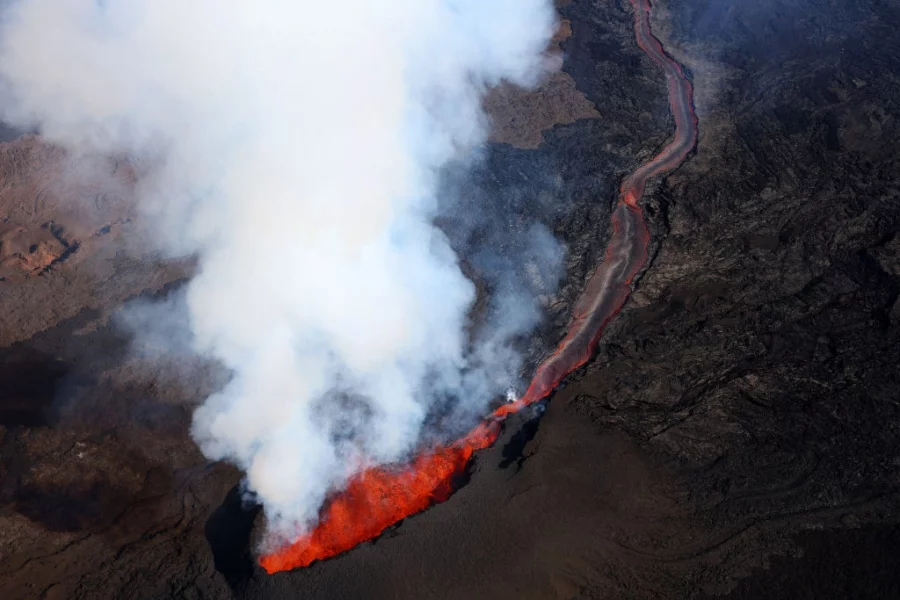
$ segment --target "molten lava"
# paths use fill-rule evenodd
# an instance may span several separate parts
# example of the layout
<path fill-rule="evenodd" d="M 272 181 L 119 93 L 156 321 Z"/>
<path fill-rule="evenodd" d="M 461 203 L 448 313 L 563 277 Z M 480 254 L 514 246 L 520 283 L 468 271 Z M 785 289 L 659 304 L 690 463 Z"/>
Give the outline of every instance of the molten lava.
<path fill-rule="evenodd" d="M 492 445 L 499 435 L 499 421 L 489 418 L 451 446 L 438 447 L 420 456 L 401 470 L 392 470 L 386 467 L 373 467 L 362 472 L 352 479 L 347 487 L 328 504 L 322 513 L 319 524 L 311 533 L 278 552 L 260 558 L 260 564 L 269 573 L 307 566 L 314 561 L 334 556 L 376 537 L 391 525 L 436 503 L 446 500 L 452 494 L 454 481 L 463 473 L 474 452 Z"/>
<path fill-rule="evenodd" d="M 606 324 L 620 311 L 629 296 L 633 279 L 646 263 L 649 235 L 639 203 L 648 180 L 673 170 L 687 157 L 697 141 L 698 121 L 694 111 L 692 86 L 681 65 L 668 55 L 650 29 L 650 0 L 630 0 L 635 14 L 635 32 L 638 46 L 665 72 L 670 104 L 677 125 L 674 137 L 659 153 L 623 181 L 618 203 L 611 217 L 612 235 L 603 261 L 588 281 L 575 307 L 567 335 L 553 354 L 540 364 L 525 394 L 516 401 L 502 405 L 466 436 L 450 445 L 433 448 L 401 469 L 374 467 L 361 472 L 324 508 L 318 525 L 312 532 L 289 545 L 261 558 L 259 563 L 269 573 L 307 566 L 316 560 L 332 557 L 376 537 L 388 527 L 449 497 L 475 451 L 491 446 L 499 435 L 501 422 L 508 416 L 546 397 L 567 375 L 590 360 Z"/>

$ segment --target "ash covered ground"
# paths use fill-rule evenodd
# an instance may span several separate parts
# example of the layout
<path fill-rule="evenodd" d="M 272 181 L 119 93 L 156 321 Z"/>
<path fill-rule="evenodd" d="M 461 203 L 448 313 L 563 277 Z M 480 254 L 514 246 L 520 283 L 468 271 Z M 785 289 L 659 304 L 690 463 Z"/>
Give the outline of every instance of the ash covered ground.
<path fill-rule="evenodd" d="M 144 255 L 128 240 L 145 235 L 130 198 L 132 175 L 123 161 L 96 158 L 123 182 L 118 194 L 65 185 L 59 153 L 36 138 L 8 132 L 0 153 L 0 346 L 0 587 L 9 598 L 709 598 L 887 598 L 900 596 L 900 435 L 900 168 L 896 142 L 900 128 L 900 9 L 876 0 L 841 3 L 818 0 L 668 0 L 654 4 L 653 27 L 669 52 L 692 72 L 701 134 L 696 151 L 679 170 L 649 188 L 644 200 L 653 255 L 624 310 L 605 332 L 596 359 L 571 376 L 545 407 L 511 420 L 498 444 L 477 456 L 469 480 L 450 500 L 410 519 L 347 554 L 303 570 L 267 577 L 251 560 L 261 515 L 241 503 L 236 469 L 205 460 L 189 437 L 190 412 L 222 379 L 215 366 L 155 352 L 136 354 L 114 315 L 129 300 L 176 294 L 194 266 Z M 474 205 L 508 224 L 506 240 L 452 237 L 464 256 L 482 244 L 513 243 L 535 222 L 544 223 L 569 247 L 562 286 L 546 299 L 546 319 L 527 346 L 532 364 L 561 337 L 582 284 L 604 253 L 610 212 L 620 179 L 657 151 L 674 131 L 662 75 L 635 44 L 629 2 L 559 2 L 564 69 L 534 93 L 502 89 L 487 100 L 497 127 L 484 164 L 462 181 L 447 177 Z"/>

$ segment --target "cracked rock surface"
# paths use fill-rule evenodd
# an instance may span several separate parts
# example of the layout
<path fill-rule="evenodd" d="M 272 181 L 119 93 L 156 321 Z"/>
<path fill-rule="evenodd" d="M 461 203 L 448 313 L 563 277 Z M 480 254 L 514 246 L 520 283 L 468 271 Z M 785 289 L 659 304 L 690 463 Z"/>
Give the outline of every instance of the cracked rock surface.
<path fill-rule="evenodd" d="M 900 588 L 895 559 L 900 543 L 900 164 L 896 141 L 900 135 L 900 9 L 876 0 L 839 3 L 823 0 L 662 0 L 654 5 L 653 26 L 667 50 L 692 72 L 701 130 L 697 150 L 675 173 L 649 186 L 643 204 L 651 232 L 651 259 L 626 307 L 607 329 L 594 360 L 571 376 L 549 402 L 511 421 L 498 444 L 477 456 L 469 482 L 448 501 L 414 517 L 345 555 L 290 573 L 268 576 L 252 563 L 252 541 L 260 514 L 241 503 L 236 469 L 206 462 L 189 438 L 190 413 L 222 375 L 200 359 L 128 352 L 130 337 L 110 317 L 129 299 L 179 293 L 193 265 L 158 261 L 127 243 L 143 227 L 128 198 L 133 177 L 126 164 L 97 159 L 97 168 L 120 170 L 122 186 L 115 197 L 98 195 L 88 180 L 75 188 L 54 186 L 66 158 L 28 135 L 0 146 L 0 419 L 0 587 L 9 598 L 799 598 L 898 597 Z M 673 131 L 662 75 L 634 44 L 630 3 L 616 0 L 575 0 L 556 4 L 569 29 L 557 39 L 564 54 L 562 72 L 536 96 L 506 89 L 488 105 L 503 128 L 473 174 L 447 180 L 475 207 L 503 223 L 510 245 L 540 222 L 568 247 L 560 288 L 545 299 L 546 320 L 524 347 L 532 364 L 558 340 L 585 279 L 603 255 L 619 180 L 662 146 Z M 483 243 L 452 215 L 442 223 L 464 256 Z"/>

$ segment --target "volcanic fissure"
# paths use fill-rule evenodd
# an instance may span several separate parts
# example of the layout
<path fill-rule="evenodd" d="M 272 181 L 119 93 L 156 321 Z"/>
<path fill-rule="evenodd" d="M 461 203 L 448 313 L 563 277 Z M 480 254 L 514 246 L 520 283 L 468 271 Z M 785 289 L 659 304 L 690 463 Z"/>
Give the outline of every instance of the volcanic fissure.
<path fill-rule="evenodd" d="M 624 179 L 620 188 L 618 201 L 611 218 L 612 235 L 603 261 L 589 279 L 574 309 L 568 332 L 553 354 L 540 364 L 525 394 L 517 400 L 500 406 L 464 437 L 449 445 L 436 447 L 421 454 L 411 464 L 400 467 L 376 467 L 365 470 L 352 478 L 347 487 L 328 502 L 322 511 L 318 526 L 307 535 L 287 546 L 260 558 L 260 564 L 269 574 L 310 565 L 315 561 L 335 556 L 376 537 L 393 524 L 448 498 L 475 452 L 493 444 L 499 435 L 502 422 L 510 415 L 547 397 L 564 377 L 587 362 L 591 357 L 606 325 L 620 311 L 630 294 L 632 281 L 647 261 L 649 234 L 639 203 L 649 179 L 668 174 L 684 161 L 697 142 L 698 120 L 694 111 L 692 86 L 682 66 L 666 52 L 650 26 L 651 4 L 649 0 L 630 0 L 634 13 L 634 26 L 637 45 L 665 73 L 670 107 L 675 119 L 675 135 L 662 150 Z"/>

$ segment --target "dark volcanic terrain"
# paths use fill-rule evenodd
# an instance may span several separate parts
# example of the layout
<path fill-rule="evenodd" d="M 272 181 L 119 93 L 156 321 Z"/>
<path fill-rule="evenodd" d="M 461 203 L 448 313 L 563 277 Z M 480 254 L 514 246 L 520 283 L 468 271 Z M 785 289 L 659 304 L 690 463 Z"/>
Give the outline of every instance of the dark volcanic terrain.
<path fill-rule="evenodd" d="M 189 438 L 190 412 L 222 375 L 198 359 L 134 347 L 116 312 L 129 300 L 177 294 L 193 266 L 163 262 L 140 251 L 141 221 L 129 199 L 134 176 L 125 161 L 95 160 L 122 180 L 116 195 L 64 179 L 68 158 L 29 135 L 0 145 L 0 584 L 3 598 L 716 598 L 891 598 L 900 596 L 900 155 L 900 8 L 880 0 L 668 0 L 653 5 L 653 26 L 669 53 L 691 71 L 701 134 L 696 150 L 675 174 L 650 184 L 643 201 L 651 236 L 651 258 L 625 308 L 607 329 L 595 360 L 571 376 L 550 401 L 510 420 L 498 444 L 476 457 L 469 482 L 448 500 L 346 554 L 299 571 L 268 576 L 252 562 L 252 541 L 259 532 L 259 511 L 241 505 L 236 469 L 206 462 Z M 498 128 L 483 164 L 467 177 L 449 174 L 446 185 L 462 198 L 441 221 L 464 256 L 477 256 L 480 246 L 517 243 L 539 221 L 569 247 L 561 288 L 546 297 L 547 318 L 527 347 L 532 365 L 563 336 L 573 302 L 605 250 L 611 211 L 621 179 L 663 146 L 674 130 L 662 74 L 635 44 L 630 4 L 625 0 L 559 1 L 563 70 L 534 93 L 503 88 L 487 101 Z M 504 224 L 502 239 L 480 236 L 458 216 L 474 210 Z"/>

